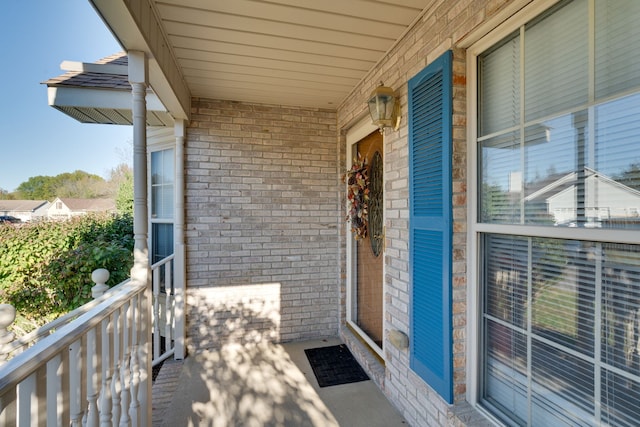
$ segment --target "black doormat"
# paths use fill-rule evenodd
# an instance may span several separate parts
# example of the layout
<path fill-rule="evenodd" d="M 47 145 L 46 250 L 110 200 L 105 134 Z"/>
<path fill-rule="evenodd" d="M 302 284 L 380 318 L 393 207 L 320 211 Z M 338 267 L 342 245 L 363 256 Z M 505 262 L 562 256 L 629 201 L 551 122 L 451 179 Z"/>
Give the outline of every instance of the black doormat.
<path fill-rule="evenodd" d="M 367 375 L 344 344 L 339 345 L 309 349 L 304 350 L 312 368 L 320 387 L 324 387 L 369 380 Z"/>

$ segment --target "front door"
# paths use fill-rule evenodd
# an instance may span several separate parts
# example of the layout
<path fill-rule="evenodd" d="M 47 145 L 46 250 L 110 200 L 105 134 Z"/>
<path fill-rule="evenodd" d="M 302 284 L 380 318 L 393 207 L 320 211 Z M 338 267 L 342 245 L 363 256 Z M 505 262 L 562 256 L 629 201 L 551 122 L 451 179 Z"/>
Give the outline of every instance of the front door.
<path fill-rule="evenodd" d="M 382 348 L 383 326 L 383 248 L 384 241 L 383 220 L 383 137 L 380 132 L 376 131 L 357 142 L 357 151 L 366 161 L 369 180 L 368 220 L 366 237 L 357 241 L 355 250 L 356 254 L 355 258 L 357 265 L 355 309 L 356 316 L 355 323 L 378 347 Z"/>

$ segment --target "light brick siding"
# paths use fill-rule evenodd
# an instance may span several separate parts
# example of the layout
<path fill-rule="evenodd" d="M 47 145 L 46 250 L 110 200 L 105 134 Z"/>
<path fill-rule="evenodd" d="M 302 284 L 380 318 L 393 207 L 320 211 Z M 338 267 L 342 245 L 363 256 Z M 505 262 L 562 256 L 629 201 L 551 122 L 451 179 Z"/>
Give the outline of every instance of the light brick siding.
<path fill-rule="evenodd" d="M 248 334 L 242 338 L 287 341 L 337 335 L 339 319 L 339 177 L 335 112 L 313 109 L 283 107 L 201 99 L 193 99 L 192 119 L 188 128 L 185 145 L 186 219 L 185 231 L 187 256 L 188 344 L 190 352 L 208 347 L 237 332 L 238 327 L 246 328 Z"/>
<path fill-rule="evenodd" d="M 338 112 L 338 129 L 344 133 L 363 113 L 371 90 L 381 81 L 394 88 L 401 97 L 403 116 L 399 132 L 386 130 L 384 142 L 386 243 L 385 258 L 385 301 L 386 307 L 384 321 L 385 339 L 384 346 L 385 362 L 381 379 L 375 368 L 369 368 L 385 393 L 412 426 L 465 425 L 479 426 L 491 424 L 466 403 L 467 297 L 466 264 L 467 215 L 466 62 L 465 50 L 457 47 L 457 43 L 470 32 L 514 2 L 506 0 L 479 0 L 459 1 L 437 0 L 432 3 L 423 17 L 387 55 L 340 106 Z M 455 405 L 449 406 L 420 378 L 410 370 L 409 350 L 397 350 L 386 339 L 386 333 L 393 328 L 411 336 L 409 314 L 411 287 L 409 273 L 408 174 L 407 81 L 448 50 L 453 50 L 453 195 L 453 303 L 453 353 Z M 347 328 L 341 327 L 341 335 L 365 366 L 370 366 L 372 360 Z M 341 159 L 345 158 L 346 143 L 342 142 Z M 344 254 L 345 243 L 343 239 L 341 248 Z M 344 275 L 341 289 L 346 287 Z M 342 270 L 346 268 L 343 258 Z M 523 6 L 527 1 L 518 1 Z"/>
<path fill-rule="evenodd" d="M 290 341 L 339 334 L 387 396 L 412 426 L 481 426 L 490 424 L 466 402 L 467 384 L 467 248 L 467 156 L 466 55 L 458 43 L 467 35 L 492 19 L 492 26 L 507 18 L 503 13 L 508 7 L 511 14 L 528 0 L 476 0 L 460 1 L 434 0 L 420 19 L 339 106 L 337 113 L 314 109 L 280 107 L 201 99 L 193 99 L 193 115 L 186 137 L 186 245 L 187 253 L 188 343 L 190 352 L 217 345 L 224 339 Z M 346 239 L 350 237 L 344 218 L 344 187 L 338 178 L 346 168 L 346 130 L 366 114 L 366 101 L 372 89 L 381 81 L 397 90 L 401 98 L 403 117 L 399 132 L 387 130 L 384 138 L 385 220 L 386 230 L 384 331 L 399 330 L 411 337 L 410 322 L 409 225 L 407 95 L 407 81 L 447 50 L 453 50 L 453 246 L 453 356 L 455 405 L 449 405 L 410 369 L 410 354 L 384 341 L 384 365 L 346 328 Z"/>

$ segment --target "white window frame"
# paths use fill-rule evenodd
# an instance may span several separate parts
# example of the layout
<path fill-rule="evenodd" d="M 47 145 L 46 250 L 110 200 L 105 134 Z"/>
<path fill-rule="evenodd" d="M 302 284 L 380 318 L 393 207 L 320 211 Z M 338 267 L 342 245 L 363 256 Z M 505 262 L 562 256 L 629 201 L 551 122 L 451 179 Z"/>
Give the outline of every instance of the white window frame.
<path fill-rule="evenodd" d="M 477 102 L 478 79 L 477 58 L 485 51 L 560 1 L 561 0 L 540 0 L 531 3 L 521 9 L 492 30 L 482 29 L 484 35 L 467 38 L 475 41 L 467 49 L 466 64 L 467 86 L 467 137 L 468 169 L 467 182 L 468 200 L 467 267 L 469 288 L 467 294 L 467 335 L 468 339 L 467 354 L 467 370 L 468 376 L 467 401 L 496 422 L 500 423 L 497 419 L 479 406 L 481 385 L 480 381 L 482 345 L 481 338 L 481 277 L 479 268 L 482 252 L 480 236 L 488 233 L 574 240 L 584 240 L 598 242 L 612 242 L 636 244 L 640 241 L 640 231 L 625 229 L 573 228 L 510 224 L 494 224 L 478 222 L 478 172 L 477 163 L 478 159 L 477 146 L 478 109 Z"/>
<path fill-rule="evenodd" d="M 176 157 L 175 159 L 176 149 L 174 141 L 171 142 L 167 142 L 152 144 L 148 145 L 147 155 L 148 163 L 148 175 L 147 179 L 148 187 L 148 202 L 147 206 L 148 212 L 148 242 L 149 254 L 150 260 L 153 255 L 152 253 L 153 247 L 153 224 L 173 224 L 173 233 L 174 243 L 173 251 L 175 254 L 175 224 L 176 190 Z M 152 157 L 152 153 L 168 150 L 173 149 L 174 174 L 173 181 L 174 185 L 173 198 L 174 213 L 173 218 L 154 218 L 152 214 L 153 206 L 153 196 L 152 173 L 151 161 Z"/>

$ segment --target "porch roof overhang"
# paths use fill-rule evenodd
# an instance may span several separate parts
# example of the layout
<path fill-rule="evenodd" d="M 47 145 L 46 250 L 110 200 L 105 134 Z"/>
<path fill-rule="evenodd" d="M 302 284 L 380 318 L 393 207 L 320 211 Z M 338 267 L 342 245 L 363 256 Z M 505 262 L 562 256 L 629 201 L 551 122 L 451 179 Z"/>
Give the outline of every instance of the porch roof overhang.
<path fill-rule="evenodd" d="M 133 125 L 131 105 L 131 91 L 109 90 L 90 88 L 57 87 L 48 87 L 48 99 L 49 105 L 82 123 L 114 124 L 119 125 Z M 173 119 L 164 108 L 155 94 L 147 94 L 147 126 L 173 126 Z"/>
<path fill-rule="evenodd" d="M 373 2 L 364 0 L 274 0 L 270 1 L 248 0 L 220 1 L 194 0 L 89 0 L 125 51 L 143 51 L 149 60 L 149 84 L 169 113 L 176 118 L 189 118 L 191 97 L 196 97 L 335 110 L 376 67 L 395 45 L 434 2 L 430 0 L 382 0 Z M 366 88 L 367 95 L 372 88 Z"/>
<path fill-rule="evenodd" d="M 43 83 L 47 84 L 48 104 L 82 123 L 91 123 L 125 125 L 133 125 L 131 87 L 128 81 L 128 63 L 126 54 L 121 53 L 103 59 L 96 63 L 85 63 L 62 61 L 61 68 L 67 72 Z M 147 126 L 168 126 L 173 125 L 173 118 L 158 97 L 152 90 L 148 90 L 146 95 L 147 109 Z"/>

